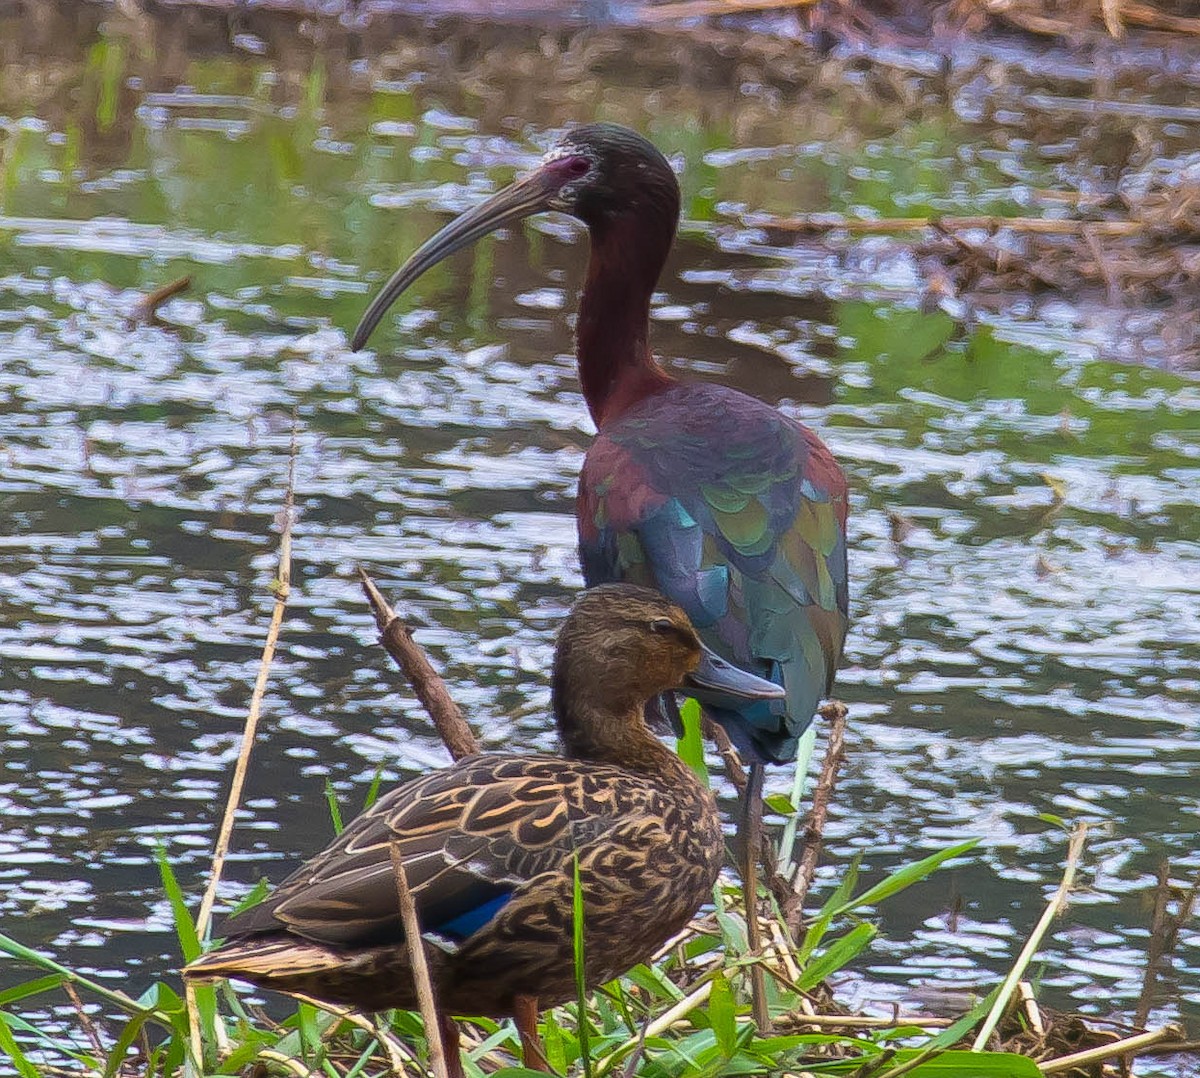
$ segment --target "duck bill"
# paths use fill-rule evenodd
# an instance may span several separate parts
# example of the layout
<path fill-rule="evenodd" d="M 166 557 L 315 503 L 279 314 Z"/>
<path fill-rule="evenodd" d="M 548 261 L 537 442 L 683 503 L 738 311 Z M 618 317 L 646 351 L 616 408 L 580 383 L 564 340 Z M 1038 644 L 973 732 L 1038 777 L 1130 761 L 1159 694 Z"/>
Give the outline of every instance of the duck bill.
<path fill-rule="evenodd" d="M 700 665 L 684 679 L 683 689 L 698 689 L 755 700 L 784 698 L 786 694 L 783 687 L 745 671 L 721 658 L 703 645 Z"/>
<path fill-rule="evenodd" d="M 360 321 L 351 340 L 352 350 L 361 349 L 391 305 L 425 272 L 447 257 L 492 232 L 534 214 L 553 208 L 554 200 L 562 185 L 562 180 L 544 167 L 508 186 L 478 206 L 462 214 L 424 243 L 396 272 L 373 299 Z"/>

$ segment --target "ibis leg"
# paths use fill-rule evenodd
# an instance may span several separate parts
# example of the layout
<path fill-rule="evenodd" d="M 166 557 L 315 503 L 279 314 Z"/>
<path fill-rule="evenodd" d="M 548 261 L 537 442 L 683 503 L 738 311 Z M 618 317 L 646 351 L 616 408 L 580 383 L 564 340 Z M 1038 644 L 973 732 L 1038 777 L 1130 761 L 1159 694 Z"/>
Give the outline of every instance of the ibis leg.
<path fill-rule="evenodd" d="M 549 1064 L 542 1048 L 537 1026 L 539 1012 L 538 1001 L 535 996 L 517 995 L 514 1001 L 514 1018 L 521 1042 L 525 1067 L 553 1074 L 553 1069 Z"/>
<path fill-rule="evenodd" d="M 758 914 L 758 863 L 762 840 L 763 803 L 762 798 L 765 769 L 761 762 L 750 763 L 739 828 L 742 840 L 741 868 L 746 916 L 748 946 L 753 956 L 762 957 L 762 942 Z M 752 994 L 752 1015 L 760 1033 L 769 1033 L 770 1023 L 766 997 L 765 974 L 760 964 L 756 963 L 750 966 Z"/>

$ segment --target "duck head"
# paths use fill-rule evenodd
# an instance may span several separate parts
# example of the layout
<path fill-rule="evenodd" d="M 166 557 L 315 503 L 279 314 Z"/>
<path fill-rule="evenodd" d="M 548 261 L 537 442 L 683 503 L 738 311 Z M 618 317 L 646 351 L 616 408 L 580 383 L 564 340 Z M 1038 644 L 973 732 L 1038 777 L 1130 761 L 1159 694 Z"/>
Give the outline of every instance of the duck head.
<path fill-rule="evenodd" d="M 605 584 L 586 591 L 575 604 L 559 633 L 553 673 L 553 707 L 564 747 L 571 756 L 617 759 L 632 754 L 638 745 L 658 744 L 644 724 L 645 703 L 666 690 L 708 690 L 749 699 L 782 699 L 784 688 L 733 666 L 704 646 L 683 610 L 654 590 L 627 584 Z"/>

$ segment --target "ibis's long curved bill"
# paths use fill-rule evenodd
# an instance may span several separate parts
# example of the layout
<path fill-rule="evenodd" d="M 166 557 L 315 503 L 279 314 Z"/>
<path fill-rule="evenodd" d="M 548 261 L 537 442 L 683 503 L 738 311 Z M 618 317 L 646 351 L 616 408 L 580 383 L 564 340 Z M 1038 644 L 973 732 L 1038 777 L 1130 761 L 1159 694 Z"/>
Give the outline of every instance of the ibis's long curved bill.
<path fill-rule="evenodd" d="M 700 665 L 684 679 L 684 688 L 695 688 L 719 692 L 747 699 L 780 699 L 786 696 L 784 688 L 770 681 L 752 674 L 724 660 L 703 645 Z"/>
<path fill-rule="evenodd" d="M 396 272 L 373 299 L 360 321 L 351 340 L 351 348 L 358 351 L 362 347 L 390 307 L 415 280 L 443 259 L 491 232 L 536 213 L 553 208 L 553 201 L 565 180 L 552 169 L 542 168 L 504 188 L 489 199 L 458 217 L 422 245 Z"/>

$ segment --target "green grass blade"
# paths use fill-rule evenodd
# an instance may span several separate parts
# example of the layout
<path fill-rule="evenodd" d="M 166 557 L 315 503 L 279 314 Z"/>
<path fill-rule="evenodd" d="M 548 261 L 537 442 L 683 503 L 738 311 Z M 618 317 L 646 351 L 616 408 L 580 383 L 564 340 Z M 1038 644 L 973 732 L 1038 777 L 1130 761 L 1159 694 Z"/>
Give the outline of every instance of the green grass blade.
<path fill-rule="evenodd" d="M 554 1070 L 560 1074 L 564 1074 L 567 1069 L 567 1060 L 566 1045 L 562 1030 L 555 1017 L 553 1010 L 547 1012 L 543 1024 L 542 1039 L 547 1061 Z"/>
<path fill-rule="evenodd" d="M 792 805 L 798 807 L 803 803 L 809 767 L 815 744 L 816 726 L 813 722 L 801 736 L 798 746 L 796 760 L 793 772 L 793 786 L 789 800 Z M 800 818 L 798 813 L 794 813 L 786 822 L 780 841 L 779 855 L 778 859 L 781 871 L 786 874 L 791 867 L 797 830 Z"/>
<path fill-rule="evenodd" d="M 807 930 L 797 950 L 797 960 L 802 966 L 821 943 L 839 909 L 845 908 L 857 883 L 862 854 L 856 853 L 847 868 L 842 878 L 823 906 L 821 910 Z"/>
<path fill-rule="evenodd" d="M 722 1056 L 728 1060 L 735 1053 L 737 1043 L 736 1008 L 732 991 L 724 971 L 718 971 L 714 977 L 707 1008 L 708 1018 Z"/>
<path fill-rule="evenodd" d="M 363 812 L 365 812 L 372 808 L 377 800 L 381 789 L 384 771 L 384 765 L 380 764 L 375 773 L 364 800 Z"/>
<path fill-rule="evenodd" d="M 55 961 L 29 948 L 8 936 L 0 932 L 0 951 L 36 967 L 59 975 L 65 980 L 85 988 L 91 993 L 108 1001 L 127 1013 L 134 1014 L 140 1013 L 144 1008 L 131 998 L 123 993 L 115 991 L 100 983 L 75 972 Z M 170 1017 L 156 1010 L 152 1014 L 154 1020 L 170 1028 Z"/>
<path fill-rule="evenodd" d="M 229 911 L 228 916 L 233 917 L 261 903 L 270 890 L 270 884 L 266 878 L 260 878 L 247 894 L 242 897 Z"/>
<path fill-rule="evenodd" d="M 973 1052 L 966 1050 L 951 1050 L 903 1071 L 904 1078 L 1041 1078 L 1042 1072 L 1030 1057 L 1004 1052 Z M 862 1057 L 806 1066 L 805 1070 L 819 1074 L 853 1074 L 861 1068 L 864 1062 Z M 914 1060 L 922 1050 L 904 1048 L 893 1057 L 887 1070 L 880 1073 L 879 1078 L 899 1070 Z"/>
<path fill-rule="evenodd" d="M 336 791 L 328 775 L 325 779 L 324 791 L 335 835 L 341 835 L 344 829 L 344 824 Z"/>
<path fill-rule="evenodd" d="M 900 868 L 880 882 L 834 911 L 833 916 L 838 916 L 858 908 L 875 905 L 929 876 L 944 863 L 975 848 L 981 840 L 976 838 L 955 845 Z"/>
<path fill-rule="evenodd" d="M 579 1043 L 585 1078 L 592 1078 L 592 1061 L 590 1053 L 589 1036 L 590 1031 L 586 1005 L 586 977 L 584 935 L 584 908 L 578 854 L 575 854 L 573 867 L 573 951 L 577 1006 Z"/>
<path fill-rule="evenodd" d="M 27 1058 L 18 1044 L 6 1020 L 6 1015 L 0 1011 L 0 1051 L 8 1056 L 17 1072 L 23 1078 L 40 1078 L 40 1072 Z"/>
<path fill-rule="evenodd" d="M 684 998 L 685 994 L 662 970 L 655 966 L 639 965 L 628 972 L 626 976 L 629 981 L 655 998 L 675 1002 Z"/>
<path fill-rule="evenodd" d="M 148 1016 L 144 1014 L 133 1017 L 128 1021 L 111 1049 L 104 1071 L 104 1078 L 114 1078 L 120 1071 L 129 1049 L 145 1024 Z"/>
<path fill-rule="evenodd" d="M 0 993 L 0 1008 L 37 994 L 59 987 L 63 983 L 64 977 L 58 974 L 49 974 L 45 976 L 17 985 Z"/>
<path fill-rule="evenodd" d="M 965 1015 L 935 1036 L 926 1041 L 922 1048 L 948 1048 L 958 1042 L 980 1023 L 989 1011 L 1000 991 L 1001 986 L 997 985 Z"/>
<path fill-rule="evenodd" d="M 194 923 L 174 871 L 167 858 L 165 849 L 160 843 L 155 850 L 155 858 L 159 869 L 163 887 L 171 906 L 176 934 L 184 961 L 191 962 L 201 954 L 201 947 Z"/>
<path fill-rule="evenodd" d="M 809 962 L 802 971 L 796 985 L 806 991 L 816 986 L 850 962 L 868 946 L 877 934 L 877 928 L 872 924 L 859 924 L 844 936 L 834 941 L 821 955 Z"/>
<path fill-rule="evenodd" d="M 709 775 L 704 756 L 704 748 L 701 730 L 702 725 L 700 707 L 696 700 L 689 698 L 684 701 L 680 711 L 684 729 L 683 736 L 677 740 L 677 751 L 682 760 L 694 771 L 705 786 L 709 785 Z"/>

